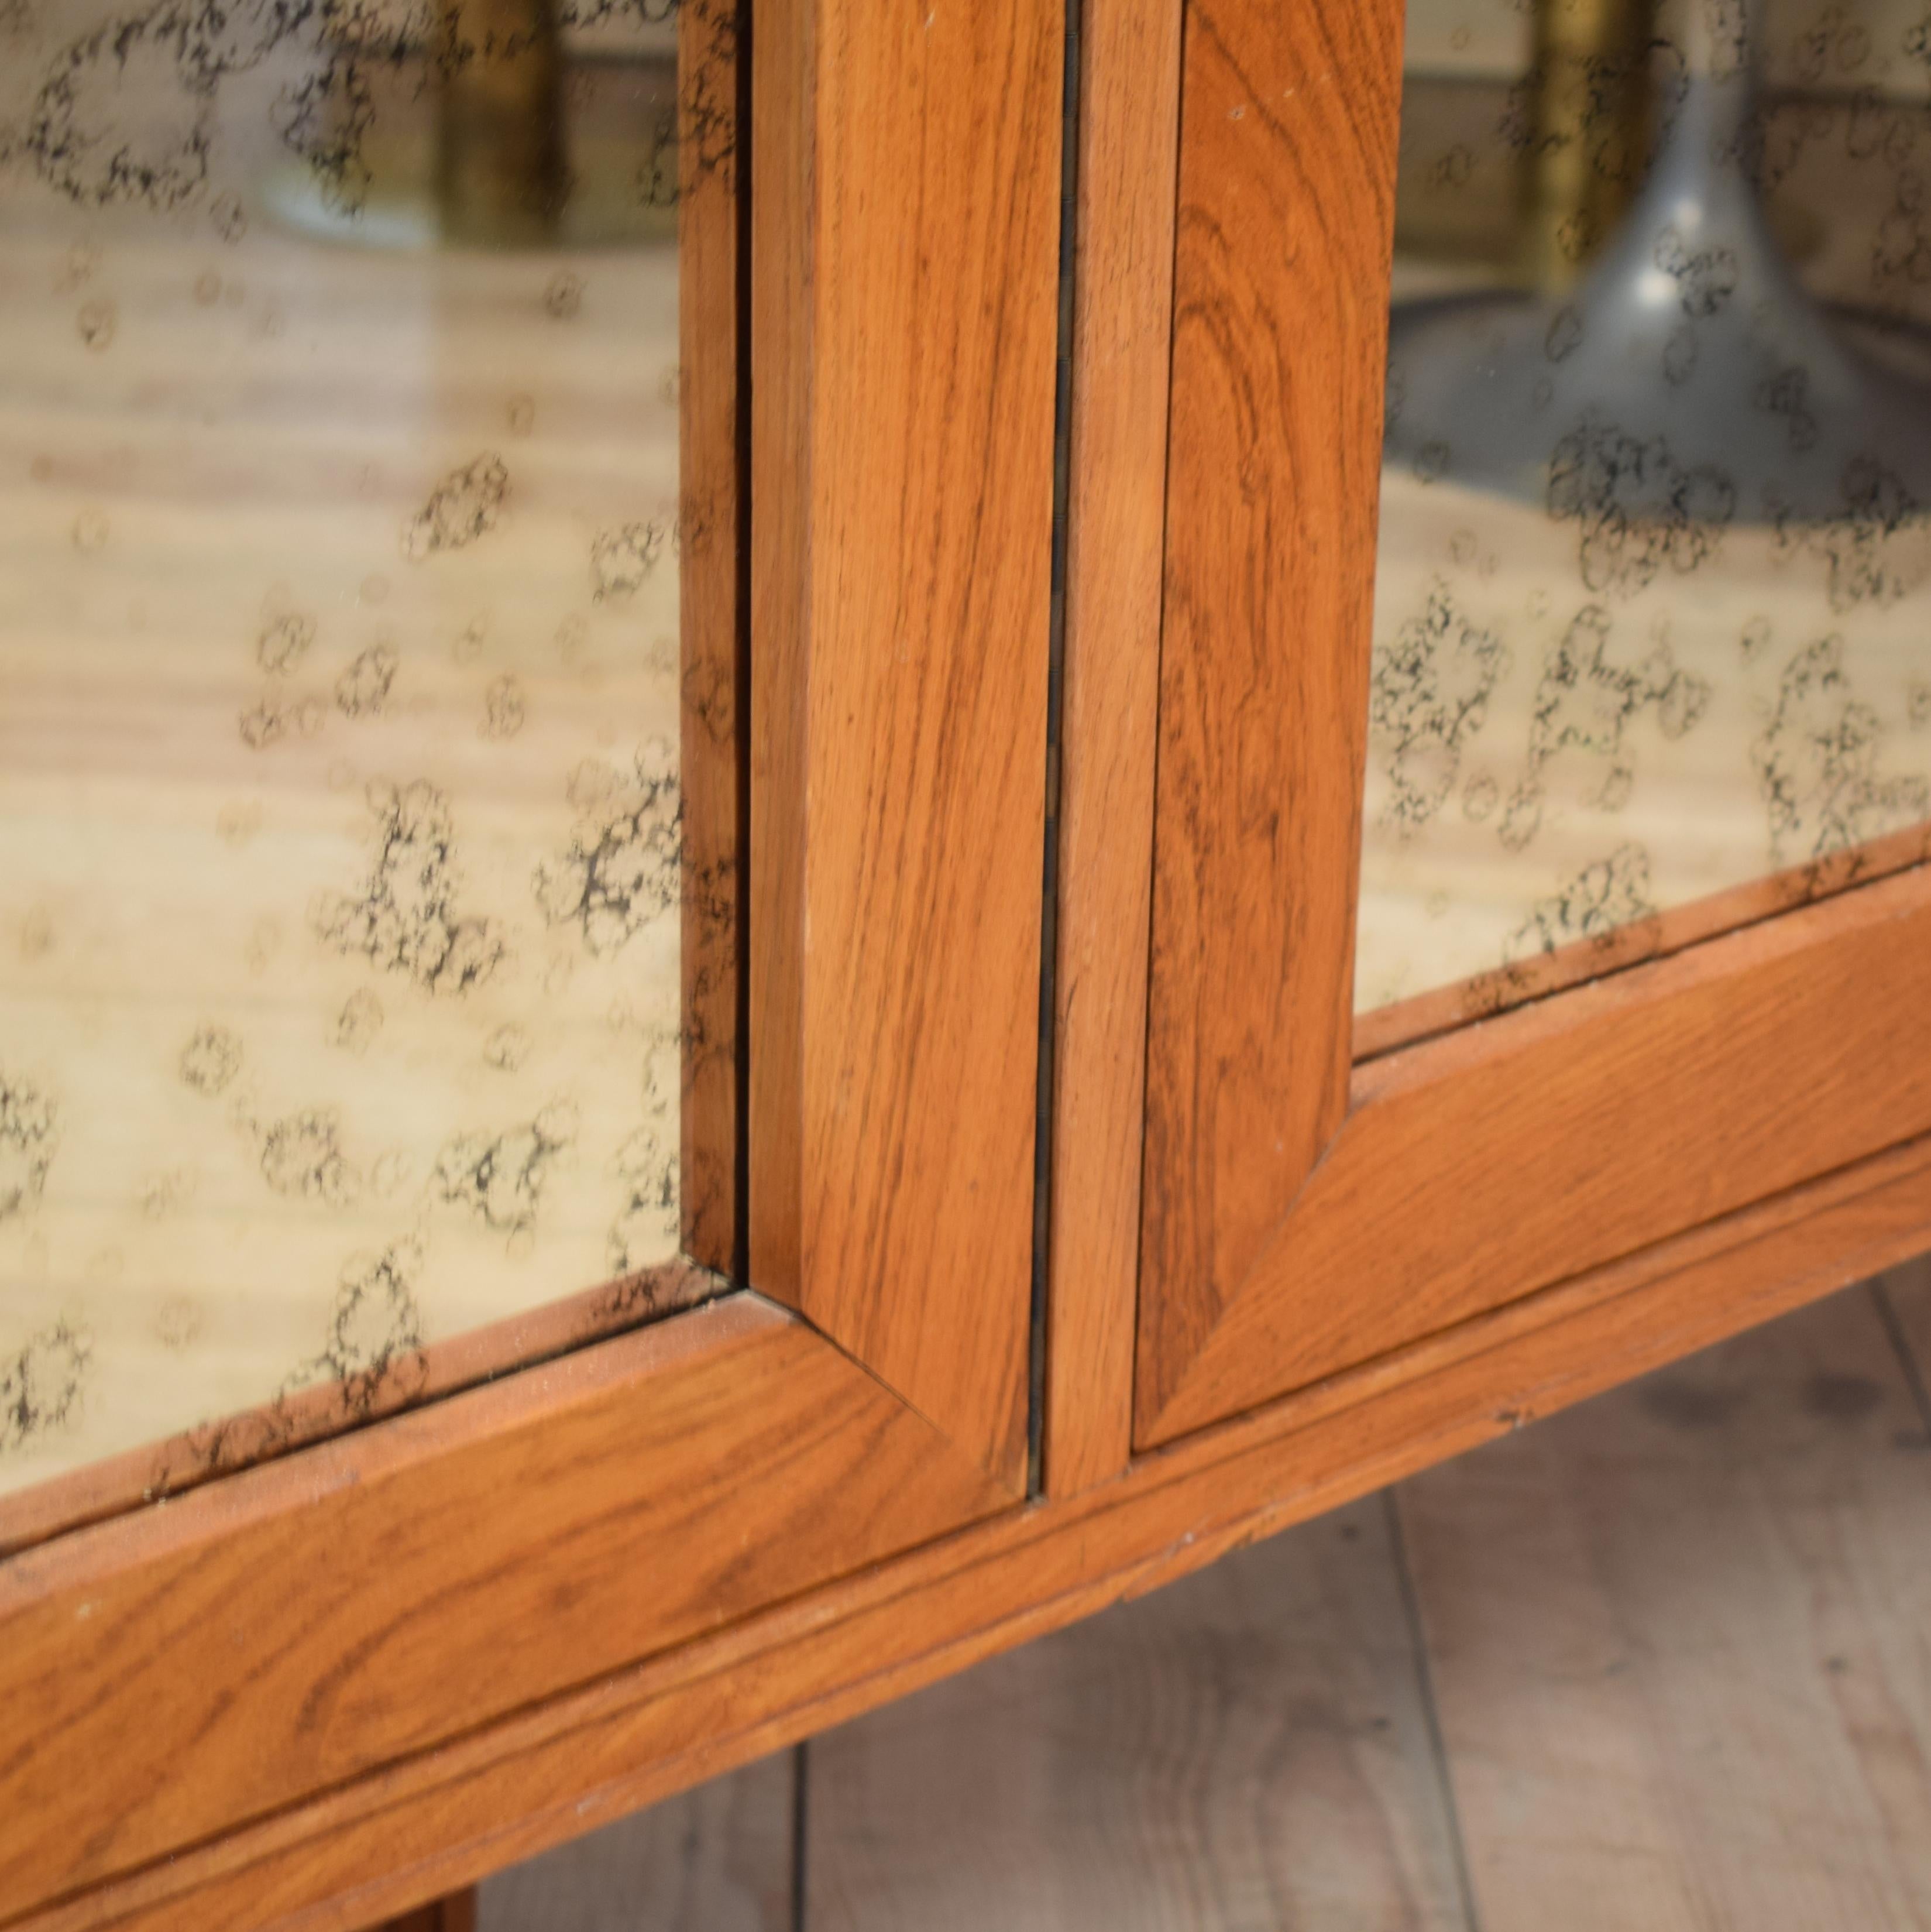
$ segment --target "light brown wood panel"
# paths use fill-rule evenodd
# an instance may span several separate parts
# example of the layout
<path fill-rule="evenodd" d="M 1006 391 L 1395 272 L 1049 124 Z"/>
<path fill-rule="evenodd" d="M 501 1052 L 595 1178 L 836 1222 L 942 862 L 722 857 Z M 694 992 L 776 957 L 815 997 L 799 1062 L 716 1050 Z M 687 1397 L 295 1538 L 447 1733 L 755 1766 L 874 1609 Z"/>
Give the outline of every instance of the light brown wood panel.
<path fill-rule="evenodd" d="M 477 1932 L 792 1932 L 796 1755 L 788 1752 L 768 1757 L 497 1874 L 477 1888 Z"/>
<path fill-rule="evenodd" d="M 1735 931 L 1931 859 L 1931 825 L 1919 825 L 1638 920 L 1602 934 L 1517 961 L 1483 974 L 1357 1015 L 1353 1030 L 1357 1063 L 1652 959 L 1676 952 L 1725 932 Z"/>
<path fill-rule="evenodd" d="M 810 1748 L 806 1923 L 811 1932 L 1135 1932 L 1159 1928 L 1234 1932 L 1265 1927 L 1401 1928 L 1441 1932 L 1463 1928 L 1450 1825 L 1384 1501 L 1376 1497 L 827 1735 Z"/>
<path fill-rule="evenodd" d="M 1237 1293 L 1269 1229 L 1339 1124 L 1347 1100 L 1353 963 L 1402 11 L 1396 0 L 1204 0 L 1186 10 L 1174 336 L 1166 586 L 1161 680 L 1138 1405 L 1142 1426 L 1159 1414 L 1222 1306 Z"/>
<path fill-rule="evenodd" d="M 1405 1485 L 1400 1496 L 1471 1876 L 1483 1932 L 1605 1932 L 1919 1927 L 1931 1921 L 1931 1682 L 1924 1644 L 1931 1621 L 1931 1503 L 1925 1431 L 1870 1295 L 1854 1290 Z"/>
<path fill-rule="evenodd" d="M 1272 1231 L 1243 1290 L 1143 1430 L 1147 1440 L 1166 1440 L 1284 1390 L 1303 1386 L 1657 1238 L 1873 1152 L 1931 1126 L 1931 870 L 1916 870 L 1370 1064 L 1356 1074 L 1350 1116 L 1334 1147 Z"/>
<path fill-rule="evenodd" d="M 757 136 L 751 159 L 750 356 L 759 376 L 751 392 L 751 620 L 757 643 L 750 661 L 749 786 L 752 891 L 757 911 L 746 964 L 755 1028 L 748 1048 L 748 1263 L 763 1291 L 795 1306 L 801 1293 L 805 1183 L 802 1134 L 804 1023 L 803 947 L 808 748 L 805 696 L 808 666 L 813 368 L 807 305 L 811 260 L 811 115 L 816 11 L 809 0 L 767 0 L 761 12 L 751 76 L 751 118 Z"/>
<path fill-rule="evenodd" d="M 88 1462 L 54 1480 L 0 1496 L 0 1558 L 79 1527 L 169 1499 L 238 1469 L 268 1462 L 328 1436 L 367 1426 L 609 1336 L 661 1318 L 728 1291 L 727 1282 L 679 1258 L 607 1286 L 541 1305 L 525 1314 L 428 1344 L 398 1360 L 402 1372 L 373 1380 L 364 1377 L 298 1388 L 255 1409 L 221 1417 L 139 1450 Z"/>
<path fill-rule="evenodd" d="M 793 1303 L 1017 1491 L 1024 1481 L 1049 605 L 1062 19 L 1047 0 L 920 13 L 874 0 L 777 0 L 758 22 L 754 159 L 754 889 L 753 1282 Z"/>
<path fill-rule="evenodd" d="M 1061 726 L 1050 1262 L 1042 1478 L 1048 1493 L 1068 1496 L 1123 1470 L 1130 1454 L 1133 1346 L 1138 1272 L 1148 939 L 1165 489 L 1166 396 L 1171 338 L 1181 10 L 1177 0 L 1094 0 L 1083 10 Z"/>
<path fill-rule="evenodd" d="M 1475 1319 L 1371 1366 L 1139 1459 L 1126 1478 L 1072 1499 L 1011 1512 L 597 1680 L 103 1885 L 6 1922 L 40 1932 L 115 1925 L 123 1932 L 349 1931 L 1108 1606 L 1174 1580 L 1228 1552 L 1901 1260 L 1931 1244 L 1931 1136 Z"/>
<path fill-rule="evenodd" d="M 202 1489 L 165 1507 L 79 1532 L 0 1564 L 0 1900 L 12 1912 L 158 1857 L 670 1645 L 996 1506 L 998 1495 L 975 1463 L 786 1311 L 740 1296 Z"/>
<path fill-rule="evenodd" d="M 678 13 L 679 79 L 679 213 L 681 716 L 683 826 L 682 991 L 685 1028 L 679 1176 L 682 1238 L 685 1253 L 722 1274 L 742 1271 L 737 1250 L 740 949 L 742 932 L 741 666 L 742 520 L 739 256 L 739 14 L 736 0 L 689 0 Z"/>

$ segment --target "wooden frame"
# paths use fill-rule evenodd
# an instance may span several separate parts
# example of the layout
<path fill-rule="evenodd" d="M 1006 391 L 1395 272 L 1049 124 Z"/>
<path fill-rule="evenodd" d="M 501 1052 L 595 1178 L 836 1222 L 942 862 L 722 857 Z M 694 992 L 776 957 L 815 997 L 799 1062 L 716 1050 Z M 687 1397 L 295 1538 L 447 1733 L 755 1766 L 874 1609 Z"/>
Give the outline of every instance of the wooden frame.
<path fill-rule="evenodd" d="M 1042 0 L 1004 0 L 990 16 L 896 16 L 872 0 L 766 0 L 757 28 L 752 355 L 754 369 L 754 542 L 751 839 L 758 911 L 751 951 L 751 1277 L 855 1354 L 1016 1492 L 1025 1481 L 1029 1298 L 1004 1291 L 1030 1278 L 1032 1134 L 1036 1048 L 1057 294 L 1059 18 Z"/>
<path fill-rule="evenodd" d="M 263 1825 L 641 1658 L 1017 1502 L 1024 1488 L 1034 1090 L 1053 446 L 1060 26 L 1040 0 L 913 25 L 871 0 L 773 0 L 760 10 L 748 308 L 764 381 L 749 428 L 755 622 L 749 892 L 740 896 L 745 805 L 736 785 L 710 783 L 688 797 L 687 954 L 686 1258 L 608 1312 L 615 1326 L 723 1289 L 738 1216 L 739 908 L 749 907 L 752 1169 L 764 1200 L 752 1270 L 804 1313 L 742 1292 L 544 1362 L 492 1356 L 432 1364 L 403 1414 L 316 1412 L 303 1426 L 367 1426 L 252 1466 L 145 1509 L 134 1492 L 36 1526 L 43 1540 L 0 1562 L 0 1915 L 111 1922 L 124 1886 Z M 697 592 L 686 610 L 685 743 L 729 743 L 741 730 L 743 521 L 736 380 L 712 381 L 745 314 L 736 16 L 699 0 L 680 29 L 704 84 L 684 93 L 685 339 L 702 345 L 687 412 L 683 530 Z M 589 1312 L 575 1306 L 541 1352 L 582 1339 Z M 254 1926 L 271 1910 L 258 1898 L 233 1908 Z M 855 111 L 851 88 L 896 111 Z"/>
<path fill-rule="evenodd" d="M 613 1670 L 71 1898 L 1 1921 L 10 1932 L 72 1932 L 109 1924 L 124 1932 L 351 1932 L 649 1802 L 1198 1567 L 1218 1556 L 1912 1256 L 1931 1232 L 1931 1136 L 1634 1254 L 1137 1460 L 1123 1478 L 997 1516 L 646 1660 Z"/>
<path fill-rule="evenodd" d="M 17 1908 L 114 1876 L 415 1751 L 999 1505 L 1003 1495 L 930 1425 L 794 1318 L 754 1298 L 738 1296 L 204 1489 L 161 1511 L 126 1516 L 14 1558 L 0 1576 L 0 1674 L 13 1723 L 0 1759 L 8 1823 L 0 1838 L 0 1897 Z"/>
<path fill-rule="evenodd" d="M 748 1045 L 742 1022 L 748 830 L 744 783 L 748 678 L 745 560 L 749 538 L 743 383 L 744 184 L 739 0 L 688 0 L 678 16 L 680 91 L 679 262 L 679 335 L 684 345 L 679 415 L 681 739 L 684 881 L 681 962 L 684 1039 L 679 1161 L 679 1208 L 683 1252 L 705 1268 L 743 1279 L 742 1060 Z"/>
<path fill-rule="evenodd" d="M 1130 1390 L 1138 1275 L 1146 1005 L 1158 690 L 1181 10 L 1177 0 L 1114 0 L 1083 9 L 1069 448 L 1068 537 L 1063 649 L 1048 1315 L 1042 1480 L 1048 1494 L 1069 1496 L 1120 1472 L 1130 1455 Z"/>
<path fill-rule="evenodd" d="M 696 987 L 720 1040 L 750 1013 L 748 1293 L 693 1266 L 724 1253 L 729 1157 L 694 1199 L 668 1294 L 715 1298 L 0 1561 L 0 1929 L 349 1932 L 1897 1261 L 1931 1244 L 1930 873 L 1900 869 L 1747 930 L 1688 922 L 1454 1030 L 1440 1015 L 1378 1040 L 1351 1034 L 1348 992 L 1398 38 L 1390 0 L 1087 0 L 1081 48 L 1054 1106 L 1042 1495 L 1023 1494 L 1039 836 L 1043 810 L 1060 20 L 1041 0 L 1000 0 L 990 17 L 891 14 L 877 0 L 763 0 L 748 328 L 754 580 L 713 579 L 686 730 L 746 733 L 751 790 L 709 802 L 715 827 L 749 826 L 749 1001 L 721 939 Z M 699 1152 L 739 1100 L 726 1054 L 693 1065 Z M 686 542 L 737 520 L 739 470 L 686 506 Z M 734 248 L 686 326 L 739 329 Z M 721 922 L 739 902 L 733 872 L 696 871 Z M 757 641 L 748 721 L 736 706 L 747 604 Z"/>
<path fill-rule="evenodd" d="M 1471 988 L 1477 1013 L 1538 994 L 1542 1001 L 1455 1031 L 1443 999 L 1354 1028 L 1352 981 L 1401 32 L 1399 7 L 1201 0 L 1188 10 L 1180 149 L 1144 1183 L 1133 1440 L 1145 1448 L 1378 1359 L 1441 1329 L 1931 1128 L 1923 1011 L 1931 988 L 1931 879 L 1920 833 L 1900 834 L 1876 852 L 1768 882 L 1555 962 L 1521 984 Z M 1765 914 L 1901 865 L 1889 878 L 1771 920 Z"/>

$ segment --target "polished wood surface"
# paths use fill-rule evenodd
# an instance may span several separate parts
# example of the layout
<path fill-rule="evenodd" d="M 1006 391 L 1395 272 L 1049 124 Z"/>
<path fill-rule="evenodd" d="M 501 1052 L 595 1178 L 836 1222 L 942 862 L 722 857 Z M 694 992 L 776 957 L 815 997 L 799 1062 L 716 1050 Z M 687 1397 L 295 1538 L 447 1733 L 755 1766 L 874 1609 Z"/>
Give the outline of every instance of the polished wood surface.
<path fill-rule="evenodd" d="M 1308 1384 L 1477 1312 L 1931 1128 L 1931 870 L 1917 869 L 1367 1065 L 1355 1077 L 1349 1118 L 1319 1168 L 1271 1232 L 1249 1279 L 1158 1414 L 1141 1418 L 1147 1439 L 1165 1440 L 1285 1389 Z"/>
<path fill-rule="evenodd" d="M 728 1282 L 679 1258 L 618 1282 L 544 1304 L 526 1314 L 427 1345 L 411 1361 L 412 1372 L 373 1388 L 334 1382 L 293 1391 L 264 1406 L 223 1416 L 139 1450 L 87 1462 L 58 1479 L 0 1496 L 0 1558 L 80 1527 L 172 1498 L 238 1470 L 272 1460 L 331 1436 L 368 1426 L 406 1409 L 424 1407 L 457 1392 L 686 1309 L 727 1292 Z"/>
<path fill-rule="evenodd" d="M 1931 1404 L 1909 1332 L 1931 1313 L 1931 1268 L 1921 1259 L 1701 1353 L 1021 1649 L 502 1874 L 480 1887 L 483 1932 L 627 1932 L 711 1924 L 748 1932 L 859 1932 L 994 1925 L 1020 1932 L 1245 1932 L 1280 1925 L 1432 1932 L 1626 1932 L 1657 1925 L 1723 1932 L 1916 1932 L 1931 1901 L 1931 1687 L 1918 1664 L 1931 1601 Z"/>
<path fill-rule="evenodd" d="M 997 1506 L 991 1482 L 925 1422 L 784 1310 L 743 1295 L 205 1488 L 165 1507 L 73 1534 L 0 1566 L 0 1702 L 10 1717 L 0 1758 L 0 1898 L 14 1910 L 161 1856 L 491 1720 Z"/>
<path fill-rule="evenodd" d="M 1348 1101 L 1354 899 L 1358 867 L 1401 35 L 1397 4 L 1210 0 L 1188 10 L 1185 42 L 1159 732 L 1137 1410 L 1141 1430 L 1160 1415 L 1222 1307 L 1235 1298 L 1270 1230 L 1339 1125 Z"/>
<path fill-rule="evenodd" d="M 763 943 L 795 991 L 798 1052 L 790 1132 L 801 1258 L 790 1289 L 832 1339 L 775 1304 L 740 1295 L 15 1555 L 1 1564 L 0 1920 L 118 1912 L 134 1891 L 208 1924 L 264 1925 L 292 1906 L 364 1925 L 461 1883 L 437 1875 L 444 1830 L 417 1817 L 321 1883 L 310 1866 L 289 1886 L 250 1853 L 221 1864 L 224 1899 L 180 1884 L 183 1859 L 324 1810 L 636 1663 L 999 1510 L 1023 1485 L 1045 739 L 1058 175 L 1060 23 L 1043 4 L 910 27 L 866 3 L 805 7 L 801 44 L 826 58 L 793 64 L 775 14 L 759 74 L 779 98 L 760 151 L 784 172 L 783 95 L 796 88 L 810 194 L 792 207 L 813 274 L 795 286 L 802 437 L 754 423 L 760 559 L 782 558 L 786 517 L 799 532 L 804 568 L 757 581 L 772 639 L 765 716 L 797 719 L 795 759 L 757 763 L 753 794 L 778 828 L 752 883 Z M 686 685 L 685 727 L 709 730 L 715 708 Z M 769 280 L 754 334 L 787 299 Z M 703 634 L 722 648 L 721 591 Z M 767 1018 L 784 1066 L 781 998 Z M 789 242 L 754 236 L 754 262 Z"/>
<path fill-rule="evenodd" d="M 1018 1492 L 1024 1467 L 1049 605 L 1062 29 L 1057 8 L 1038 0 L 916 16 L 869 0 L 781 0 L 760 19 L 754 88 L 753 850 L 751 1279 L 795 1306 Z"/>
<path fill-rule="evenodd" d="M 1479 1020 L 1776 916 L 1845 890 L 1925 862 L 1931 856 L 1931 826 L 1916 826 L 1648 916 L 1458 982 L 1357 1014 L 1353 1045 L 1357 1064 Z"/>
<path fill-rule="evenodd" d="M 1885 1331 L 1931 1312 L 1931 1273 L 1913 1263 L 1218 1563 L 1194 1577 L 814 1740 L 808 1753 L 808 1932 L 988 1925 L 1040 1932 L 1243 1932 L 1279 1926 L 1433 1932 L 1918 1932 L 1931 1910 L 1931 1680 L 1923 1669 L 1923 1634 L 1931 1616 L 1931 1406 L 1913 1401 L 1927 1360 Z"/>
<path fill-rule="evenodd" d="M 41 1932 L 103 1926 L 349 1931 L 1081 1617 L 1183 1575 L 1223 1553 L 1906 1258 L 1931 1244 L 1931 1138 L 1799 1188 L 1471 1322 L 1304 1395 L 1278 1402 L 1138 1461 L 1128 1476 L 1073 1499 L 1011 1512 L 524 1709 L 16 1920 Z"/>
<path fill-rule="evenodd" d="M 1377 1016 L 1354 1036 L 1368 1062 L 1349 1072 L 1368 658 L 1366 607 L 1380 473 L 1379 381 L 1390 272 L 1385 240 L 1399 36 L 1386 20 L 1219 0 L 1189 15 L 1183 116 L 1135 1434 L 1143 1450 L 1402 1347 L 1420 1336 L 1923 1131 L 1931 1122 L 1919 1027 L 1931 893 L 1921 829 L 1775 877 Z M 1722 805 L 1763 850 L 1762 800 L 1732 784 Z M 1445 544 L 1459 512 L 1429 497 Z M 1736 716 L 1705 751 L 1737 750 Z"/>
<path fill-rule="evenodd" d="M 1187 38 L 1144 1191 L 1121 1180 L 1127 1120 L 1074 1178 L 1064 1208 L 1104 1264 L 1054 1341 L 1049 1322 L 1047 1488 L 1022 1504 L 1041 841 L 1060 23 L 1029 0 L 987 18 L 889 19 L 874 0 L 782 0 L 760 20 L 751 318 L 754 556 L 750 1227 L 753 1275 L 804 1314 L 740 1297 L 14 1557 L 0 1568 L 0 1691 L 29 1720 L 0 1749 L 0 1924 L 351 1932 L 1807 1300 L 1931 1240 L 1930 1064 L 1912 1004 L 1931 895 L 1910 874 L 1491 1024 L 1385 1055 L 1349 1084 L 1348 947 L 1395 62 L 1392 10 L 1240 18 L 1243 0 L 1195 10 Z M 1116 747 L 1144 732 L 1144 607 L 1118 590 L 1126 663 L 1081 687 L 1084 806 L 1145 811 L 1143 771 Z M 1084 855 L 1069 957 L 1129 994 L 1137 904 L 1129 854 L 1094 869 L 1097 822 L 1073 834 Z M 1142 1439 L 1162 1439 L 1121 1469 L 1126 1192 L 1139 1219 Z M 1348 1210 L 1318 1299 L 1269 1246 L 1298 1196 Z M 1618 1190 L 1580 1136 L 1611 1128 L 1660 1210 Z M 1146 500 L 1106 499 L 1098 456 L 1082 513 L 1150 527 Z M 1122 289 L 1117 319 L 1143 330 L 1156 274 Z M 1141 451 L 1147 425 L 1095 413 L 1087 431 Z M 1435 1269 L 1444 1243 L 1485 1253 L 1489 1275 Z"/>
<path fill-rule="evenodd" d="M 1174 0 L 1097 0 L 1083 11 L 1069 460 L 1070 467 L 1060 744 L 1049 1278 L 1042 1474 L 1048 1493 L 1068 1496 L 1123 1470 L 1130 1454 L 1133 1341 L 1139 1264 L 1147 958 L 1165 493 L 1166 392 L 1171 338 L 1181 9 Z"/>

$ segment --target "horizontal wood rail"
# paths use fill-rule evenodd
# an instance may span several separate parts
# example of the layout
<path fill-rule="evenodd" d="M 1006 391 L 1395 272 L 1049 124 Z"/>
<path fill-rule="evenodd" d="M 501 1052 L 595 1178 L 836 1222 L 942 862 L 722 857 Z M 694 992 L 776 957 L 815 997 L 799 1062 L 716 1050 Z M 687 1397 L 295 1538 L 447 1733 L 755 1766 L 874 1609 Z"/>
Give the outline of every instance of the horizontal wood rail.
<path fill-rule="evenodd" d="M 895 1551 L 1008 1501 L 972 1459 L 793 1316 L 751 1295 L 737 1295 L 127 1516 L 73 1532 L 0 1565 L 0 1912 L 96 1883 L 273 1812 Z"/>
<path fill-rule="evenodd" d="M 1352 1078 L 1348 1115 L 1306 1184 L 1260 1244 L 1251 1269 L 1188 1360 L 1142 1351 L 1139 1439 L 1159 1442 L 1337 1372 L 1574 1272 L 1931 1129 L 1931 869 L 1918 868 L 1362 1066 Z"/>
<path fill-rule="evenodd" d="M 55 1904 L 0 1919 L 9 1932 L 349 1932 L 1044 1632 L 1173 1580 L 1219 1555 L 1901 1260 L 1931 1243 L 1931 1136 L 1925 1136 L 1578 1276 L 1138 1460 L 1126 1475 L 1072 1498 L 1006 1510 L 990 1520 L 500 1718 Z M 97 1756 L 73 1774 L 98 1775 Z"/>

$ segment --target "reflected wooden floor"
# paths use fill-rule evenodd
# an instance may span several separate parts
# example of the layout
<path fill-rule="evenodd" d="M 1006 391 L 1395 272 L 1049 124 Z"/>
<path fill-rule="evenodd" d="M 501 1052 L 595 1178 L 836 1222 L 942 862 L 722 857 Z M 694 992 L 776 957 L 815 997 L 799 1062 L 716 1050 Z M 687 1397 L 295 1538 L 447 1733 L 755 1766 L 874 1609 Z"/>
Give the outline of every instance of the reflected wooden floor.
<path fill-rule="evenodd" d="M 490 1881 L 479 1895 L 481 1932 L 906 1932 L 1425 1929 L 1425 1932 L 1879 1932 L 1931 1923 L 1931 1267 L 1915 1263 L 1222 1562 L 1208 1570 Z"/>
<path fill-rule="evenodd" d="M 676 1252 L 679 1088 L 677 279 L 670 241 L 601 250 L 386 250 L 315 242 L 243 194 L 232 241 L 199 216 L 118 208 L 80 218 L 31 181 L 0 188 L 0 1496 L 331 1382 L 381 1379 L 415 1352 L 636 1273 Z M 90 304 L 115 326 L 89 338 Z"/>

